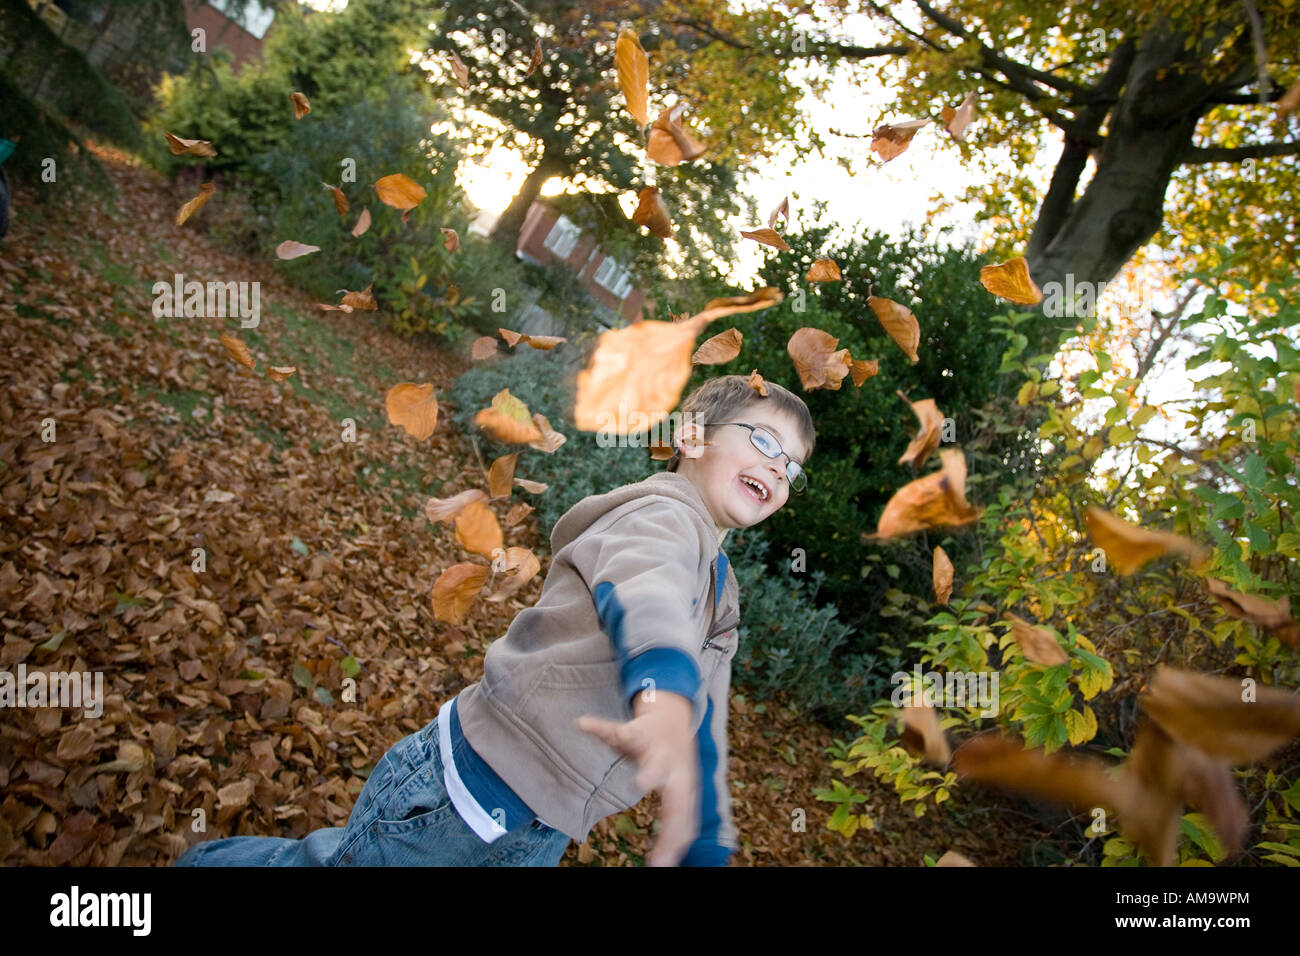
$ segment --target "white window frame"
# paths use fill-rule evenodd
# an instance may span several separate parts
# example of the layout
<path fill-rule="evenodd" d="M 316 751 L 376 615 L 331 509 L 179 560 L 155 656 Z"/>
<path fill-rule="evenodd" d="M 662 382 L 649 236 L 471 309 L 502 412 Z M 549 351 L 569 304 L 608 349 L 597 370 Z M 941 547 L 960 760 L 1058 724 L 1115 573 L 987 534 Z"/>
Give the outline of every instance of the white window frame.
<path fill-rule="evenodd" d="M 570 220 L 562 214 L 557 219 L 548 233 L 543 243 L 545 248 L 561 259 L 567 259 L 572 253 L 581 235 L 581 230 Z"/>
<path fill-rule="evenodd" d="M 624 298 L 631 287 L 633 281 L 630 271 L 620 265 L 612 258 L 607 257 L 596 270 L 593 280 L 620 300 Z"/>

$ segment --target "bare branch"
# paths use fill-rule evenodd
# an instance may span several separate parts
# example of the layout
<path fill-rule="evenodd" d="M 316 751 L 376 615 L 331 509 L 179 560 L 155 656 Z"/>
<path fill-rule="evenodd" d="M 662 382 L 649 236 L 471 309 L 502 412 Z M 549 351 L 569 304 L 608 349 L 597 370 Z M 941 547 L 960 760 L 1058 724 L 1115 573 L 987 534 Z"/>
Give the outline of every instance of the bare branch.
<path fill-rule="evenodd" d="M 1261 18 L 1253 0 L 1242 0 L 1250 22 L 1258 77 L 1257 88 L 1260 104 L 1264 105 L 1267 101 L 1266 97 L 1269 84 L 1269 80 L 1267 72 L 1267 50 L 1264 37 L 1263 26 Z"/>
<path fill-rule="evenodd" d="M 905 44 L 893 44 L 871 47 L 865 47 L 835 42 L 821 42 L 810 40 L 808 53 L 802 54 L 780 47 L 757 47 L 725 33 L 710 24 L 691 17 L 679 17 L 670 21 L 673 25 L 686 27 L 736 49 L 745 50 L 757 50 L 774 57 L 788 59 L 831 51 L 847 58 L 858 59 L 907 54 L 913 49 Z"/>
<path fill-rule="evenodd" d="M 1238 162 L 1245 159 L 1295 155 L 1300 154 L 1300 140 L 1295 141 L 1254 144 L 1235 148 L 1219 147 L 1190 147 L 1181 157 L 1180 162 L 1188 164 L 1231 162 Z"/>

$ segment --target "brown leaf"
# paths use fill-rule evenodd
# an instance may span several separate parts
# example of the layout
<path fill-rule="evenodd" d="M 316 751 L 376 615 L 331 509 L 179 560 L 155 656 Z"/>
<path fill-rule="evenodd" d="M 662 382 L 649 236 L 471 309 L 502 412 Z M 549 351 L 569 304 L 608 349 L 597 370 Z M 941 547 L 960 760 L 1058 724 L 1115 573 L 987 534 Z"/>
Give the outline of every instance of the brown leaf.
<path fill-rule="evenodd" d="M 946 106 L 941 109 L 941 116 L 945 126 L 945 131 L 949 133 L 955 141 L 961 142 L 964 138 L 966 129 L 975 116 L 975 93 L 969 93 L 956 109 Z"/>
<path fill-rule="evenodd" d="M 1043 300 L 1043 294 L 1029 274 L 1026 260 L 1022 257 L 1016 257 L 1002 263 L 982 267 L 980 271 L 980 282 L 991 294 L 1019 304 L 1030 305 L 1037 304 Z"/>
<path fill-rule="evenodd" d="M 1149 694 L 1139 699 L 1143 709 L 1173 740 L 1235 765 L 1243 765 L 1262 760 L 1300 734 L 1300 696 L 1264 685 L 1252 686 L 1253 700 L 1240 679 L 1213 676 L 1159 665 L 1149 687 Z"/>
<path fill-rule="evenodd" d="M 900 744 L 913 756 L 922 756 L 928 761 L 940 767 L 946 766 L 951 758 L 951 752 L 946 736 L 941 728 L 936 710 L 914 697 L 909 704 L 901 708 L 901 717 L 903 728 Z"/>
<path fill-rule="evenodd" d="M 1085 520 L 1090 535 L 1095 544 L 1102 548 L 1108 561 L 1122 575 L 1129 575 L 1154 558 L 1170 553 L 1180 554 L 1187 557 L 1194 568 L 1202 565 L 1208 558 L 1207 552 L 1187 537 L 1167 532 L 1148 530 L 1123 520 L 1095 506 L 1090 506 L 1085 513 Z"/>
<path fill-rule="evenodd" d="M 504 584 L 486 598 L 490 602 L 500 602 L 506 600 L 531 580 L 540 570 L 540 562 L 530 549 L 519 547 L 510 547 L 493 560 L 492 571 L 509 575 Z"/>
<path fill-rule="evenodd" d="M 954 568 L 951 561 L 942 547 L 936 546 L 933 552 L 933 585 L 936 601 L 941 604 L 947 604 L 951 597 L 954 580 Z"/>
<path fill-rule="evenodd" d="M 728 363 L 739 356 L 744 336 L 734 327 L 712 337 L 701 344 L 691 357 L 691 364 L 696 365 L 712 365 Z"/>
<path fill-rule="evenodd" d="M 456 537 L 459 544 L 468 551 L 490 558 L 494 550 L 504 546 L 502 531 L 495 515 L 485 502 L 473 501 L 464 507 L 455 519 Z"/>
<path fill-rule="evenodd" d="M 920 429 L 898 461 L 900 465 L 907 464 L 914 470 L 921 468 L 932 452 L 939 447 L 944 417 L 933 399 L 926 399 L 916 403 L 911 403 L 903 392 L 896 392 L 909 406 L 917 417 Z"/>
<path fill-rule="evenodd" d="M 93 749 L 95 738 L 94 731 L 89 727 L 83 724 L 78 724 L 71 729 L 63 733 L 58 744 L 55 755 L 60 761 L 70 762 L 80 762 L 90 755 Z"/>
<path fill-rule="evenodd" d="M 351 208 L 345 195 L 340 188 L 331 185 L 327 183 L 322 183 L 323 187 L 331 191 L 333 200 L 338 214 L 341 217 L 347 214 Z"/>
<path fill-rule="evenodd" d="M 547 484 L 521 478 L 516 476 L 514 484 L 529 493 L 538 494 L 545 492 L 549 487 Z"/>
<path fill-rule="evenodd" d="M 757 392 L 761 397 L 767 397 L 768 393 L 765 381 L 756 369 L 751 371 L 747 384 Z"/>
<path fill-rule="evenodd" d="M 1278 101 L 1276 107 L 1276 117 L 1281 119 L 1300 108 L 1300 78 L 1292 84 Z"/>
<path fill-rule="evenodd" d="M 1095 758 L 1062 753 L 1046 754 L 1042 749 L 1026 750 L 1021 741 L 995 732 L 977 735 L 964 742 L 954 753 L 953 768 L 960 779 L 978 782 L 1069 807 L 1077 812 L 1087 812 L 1096 807 L 1106 807 L 1118 812 L 1124 802 L 1122 788 L 1110 774 L 1107 764 Z"/>
<path fill-rule="evenodd" d="M 1174 860 L 1183 802 L 1185 767 L 1182 757 L 1190 749 L 1178 747 L 1159 728 L 1147 721 L 1143 721 L 1117 782 L 1118 816 L 1123 832 L 1143 850 L 1155 866 L 1171 866 Z"/>
<path fill-rule="evenodd" d="M 505 520 L 506 527 L 512 527 L 521 523 L 528 515 L 534 511 L 534 507 L 524 502 L 520 502 L 511 507 L 507 513 Z"/>
<path fill-rule="evenodd" d="M 875 538 L 883 539 L 935 527 L 955 527 L 974 522 L 983 511 L 969 505 L 965 497 L 966 469 L 964 455 L 959 449 L 947 448 L 940 451 L 942 469 L 910 482 L 893 495 L 883 511 Z"/>
<path fill-rule="evenodd" d="M 675 166 L 685 162 L 691 162 L 705 152 L 706 147 L 693 138 L 679 123 L 685 104 L 679 103 L 674 106 L 663 110 L 650 129 L 647 142 L 647 157 L 657 163 L 667 166 Z"/>
<path fill-rule="evenodd" d="M 638 198 L 638 206 L 631 217 L 636 224 L 646 227 L 652 234 L 664 239 L 671 238 L 673 231 L 671 220 L 658 188 L 653 186 L 648 186 L 641 189 Z"/>
<path fill-rule="evenodd" d="M 635 421 L 639 427 L 653 427 L 675 407 L 692 368 L 690 358 L 695 338 L 709 320 L 698 317 L 676 323 L 648 320 L 601 333 L 588 365 L 577 377 L 577 394 L 573 417 L 576 427 L 583 431 L 607 431 L 612 434 L 625 434 Z M 627 410 L 637 411 L 638 415 L 627 415 Z"/>
<path fill-rule="evenodd" d="M 568 341 L 566 337 L 552 336 L 535 336 L 499 327 L 498 332 L 501 337 L 509 346 L 514 347 L 521 343 L 538 350 L 550 350 L 563 343 Z"/>
<path fill-rule="evenodd" d="M 367 208 L 363 208 L 357 222 L 354 226 L 351 232 L 353 237 L 359 237 L 365 233 L 369 228 L 371 224 L 371 215 Z"/>
<path fill-rule="evenodd" d="M 868 304 L 886 332 L 910 360 L 913 365 L 919 361 L 918 350 L 920 339 L 919 323 L 911 310 L 892 300 L 872 295 L 868 299 Z"/>
<path fill-rule="evenodd" d="M 769 215 L 767 222 L 768 228 L 775 230 L 777 219 L 783 219 L 788 227 L 789 221 L 789 198 L 787 195 L 782 201 Z"/>
<path fill-rule="evenodd" d="M 233 359 L 251 370 L 255 368 L 255 361 L 246 345 L 240 339 L 223 332 L 218 338 Z"/>
<path fill-rule="evenodd" d="M 1004 615 L 1012 624 L 1012 634 L 1021 652 L 1028 661 L 1046 666 L 1055 666 L 1068 663 L 1069 658 L 1055 636 L 1044 628 L 1035 626 L 1016 615 L 1008 612 Z"/>
<path fill-rule="evenodd" d="M 750 294 L 717 298 L 709 301 L 704 310 L 692 318 L 696 320 L 710 322 L 729 315 L 766 309 L 783 301 L 783 293 L 775 287 L 761 287 Z M 687 317 L 683 316 L 678 320 L 686 321 Z"/>
<path fill-rule="evenodd" d="M 490 465 L 488 479 L 490 497 L 494 499 L 510 497 L 513 484 L 514 473 L 518 458 L 518 452 L 497 457 Z"/>
<path fill-rule="evenodd" d="M 294 110 L 295 118 L 299 120 L 309 113 L 311 109 L 308 98 L 303 93 L 295 91 L 289 94 Z"/>
<path fill-rule="evenodd" d="M 288 366 L 284 367 L 268 366 L 266 369 L 266 375 L 274 381 L 281 382 L 286 381 L 297 371 L 297 367 Z"/>
<path fill-rule="evenodd" d="M 851 360 L 849 370 L 850 375 L 856 387 L 861 387 L 864 381 L 879 373 L 879 360 Z"/>
<path fill-rule="evenodd" d="M 439 227 L 444 237 L 444 246 L 449 253 L 454 254 L 459 250 L 460 246 L 459 236 L 456 230 L 449 227 Z"/>
<path fill-rule="evenodd" d="M 974 867 L 976 865 L 963 855 L 953 850 L 949 850 L 940 857 L 935 864 L 936 867 Z"/>
<path fill-rule="evenodd" d="M 874 129 L 870 149 L 878 154 L 886 163 L 906 151 L 916 131 L 933 121 L 929 119 L 919 119 L 893 124 L 886 124 Z"/>
<path fill-rule="evenodd" d="M 344 293 L 341 304 L 352 309 L 367 311 L 377 311 L 377 304 L 371 291 L 373 283 L 364 290 L 357 291 L 337 290 Z"/>
<path fill-rule="evenodd" d="M 502 442 L 524 444 L 542 440 L 541 431 L 532 419 L 527 406 L 516 397 L 512 396 L 508 389 L 503 389 L 494 396 L 490 408 L 481 410 L 475 415 L 475 423 L 492 437 Z"/>
<path fill-rule="evenodd" d="M 458 84 L 462 90 L 467 90 L 471 87 L 468 81 L 468 68 L 455 51 L 451 51 L 449 55 L 451 62 L 451 68 L 454 74 Z"/>
<path fill-rule="evenodd" d="M 458 625 L 463 622 L 466 614 L 488 577 L 489 567 L 472 563 L 461 563 L 450 566 L 440 574 L 433 587 L 431 596 L 435 620 Z"/>
<path fill-rule="evenodd" d="M 350 305 L 338 305 L 323 303 L 317 303 L 319 309 L 327 311 L 338 311 L 346 313 L 352 313 L 354 308 Z"/>
<path fill-rule="evenodd" d="M 843 278 L 841 272 L 834 260 L 827 258 L 818 258 L 812 265 L 806 274 L 806 280 L 812 282 L 839 281 Z"/>
<path fill-rule="evenodd" d="M 741 236 L 786 252 L 790 247 L 778 233 L 771 229 L 764 228 L 753 231 L 741 231 Z"/>
<path fill-rule="evenodd" d="M 425 505 L 425 514 L 431 522 L 439 522 L 453 519 L 464 508 L 476 501 L 486 501 L 488 496 L 481 489 L 469 489 L 449 498 L 444 499 L 430 498 Z"/>
<path fill-rule="evenodd" d="M 529 65 L 524 75 L 525 78 L 531 75 L 541 63 L 543 58 L 543 52 L 540 40 L 537 40 L 531 57 Z"/>
<path fill-rule="evenodd" d="M 438 420 L 438 403 L 434 395 L 434 385 L 430 383 L 421 385 L 410 383 L 399 383 L 388 390 L 385 401 L 387 416 L 390 424 L 401 426 L 410 435 L 418 440 L 425 440 L 433 434 Z"/>
<path fill-rule="evenodd" d="M 164 132 L 171 153 L 175 155 L 191 155 L 203 157 L 212 157 L 217 155 L 217 151 L 213 147 L 211 141 L 185 139 L 175 136 L 169 132 Z"/>
<path fill-rule="evenodd" d="M 291 240 L 286 240 L 278 245 L 275 251 L 278 258 L 285 260 L 294 259 L 320 251 L 320 247 Z"/>
<path fill-rule="evenodd" d="M 648 58 L 635 33 L 625 28 L 619 32 L 615 47 L 615 62 L 619 85 L 625 97 L 628 111 L 642 127 L 649 124 L 648 105 Z"/>
<path fill-rule="evenodd" d="M 823 330 L 803 326 L 791 336 L 786 348 L 793 361 L 803 388 L 808 391 L 823 387 L 838 390 L 844 377 L 848 374 L 851 362 L 847 348 L 836 351 L 838 339 Z"/>
<path fill-rule="evenodd" d="M 205 204 L 214 192 L 216 187 L 213 183 L 205 183 L 200 186 L 200 191 L 196 196 L 184 204 L 177 214 L 174 222 L 178 226 L 182 225 Z"/>
<path fill-rule="evenodd" d="M 1208 577 L 1206 583 L 1209 593 L 1224 610 L 1231 616 L 1244 619 L 1267 630 L 1279 629 L 1291 623 L 1291 617 L 1288 594 L 1278 600 L 1272 600 L 1242 593 L 1231 590 L 1226 582 Z"/>
<path fill-rule="evenodd" d="M 427 196 L 425 189 L 404 175 L 397 173 L 383 177 L 374 184 L 381 201 L 393 208 L 409 211 L 419 205 Z"/>
<path fill-rule="evenodd" d="M 491 358 L 498 354 L 497 340 L 489 336 L 483 336 L 475 339 L 472 346 L 471 355 L 472 360 L 476 361 Z"/>
<path fill-rule="evenodd" d="M 542 437 L 536 441 L 529 442 L 529 447 L 548 454 L 553 453 L 567 441 L 567 437 L 552 428 L 547 418 L 539 413 L 534 413 L 532 417 L 534 423 L 540 432 Z"/>

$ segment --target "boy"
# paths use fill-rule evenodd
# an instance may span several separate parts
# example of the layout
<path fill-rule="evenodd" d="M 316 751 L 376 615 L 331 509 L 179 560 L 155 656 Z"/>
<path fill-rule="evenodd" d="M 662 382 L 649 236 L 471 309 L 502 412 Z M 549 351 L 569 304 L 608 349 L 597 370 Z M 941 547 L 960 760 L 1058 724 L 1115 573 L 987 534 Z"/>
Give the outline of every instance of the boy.
<path fill-rule="evenodd" d="M 485 655 L 483 679 L 447 701 L 426 728 L 399 741 L 374 768 L 344 828 L 322 828 L 301 839 L 234 837 L 195 845 L 175 865 L 557 865 L 572 838 L 582 843 L 598 820 L 635 806 L 651 788 L 662 792 L 662 826 L 649 865 L 725 865 L 737 846 L 727 782 L 727 702 L 739 620 L 736 579 L 720 546 L 729 529 L 753 526 L 772 514 L 807 483 L 802 467 L 816 442 L 812 419 L 802 399 L 769 382 L 765 398 L 740 375 L 712 379 L 686 398 L 667 472 L 579 502 L 557 522 L 551 535 L 553 561 L 536 605 L 521 612 Z"/>

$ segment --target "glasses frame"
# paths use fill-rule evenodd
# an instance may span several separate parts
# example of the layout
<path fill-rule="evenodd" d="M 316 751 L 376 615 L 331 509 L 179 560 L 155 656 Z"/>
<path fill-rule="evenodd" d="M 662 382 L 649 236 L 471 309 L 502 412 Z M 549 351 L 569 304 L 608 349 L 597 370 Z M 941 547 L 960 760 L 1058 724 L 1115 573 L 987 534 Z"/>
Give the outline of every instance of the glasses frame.
<path fill-rule="evenodd" d="M 792 491 L 796 494 L 801 494 L 806 490 L 808 478 L 806 470 L 801 463 L 795 461 L 783 448 L 779 440 L 765 427 L 739 422 L 723 422 L 719 423 L 699 423 L 703 427 L 715 427 L 727 425 L 736 425 L 750 430 L 750 440 L 754 447 L 770 459 L 776 459 L 783 455 L 787 458 L 786 477 Z M 756 438 L 757 430 L 762 430 L 776 446 L 778 452 L 774 455 L 769 455 L 759 444 Z M 797 470 L 792 477 L 791 472 L 792 467 Z M 796 487 L 796 484 L 801 478 L 803 482 Z"/>

